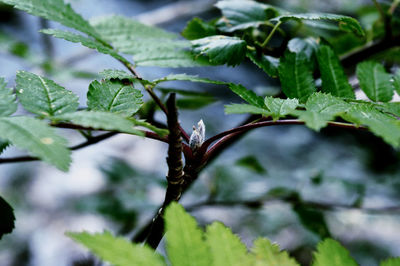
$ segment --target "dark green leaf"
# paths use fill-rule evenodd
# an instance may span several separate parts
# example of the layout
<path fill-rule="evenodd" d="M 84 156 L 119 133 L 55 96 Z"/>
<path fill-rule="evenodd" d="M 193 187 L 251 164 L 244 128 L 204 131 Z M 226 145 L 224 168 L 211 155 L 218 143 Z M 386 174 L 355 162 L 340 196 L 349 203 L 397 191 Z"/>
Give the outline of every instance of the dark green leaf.
<path fill-rule="evenodd" d="M 257 95 L 252 91 L 247 89 L 243 86 L 239 84 L 235 84 L 231 83 L 230 85 L 229 83 L 229 88 L 236 94 L 242 98 L 244 100 L 250 104 L 257 107 L 263 108 L 265 107 L 263 98 Z"/>
<path fill-rule="evenodd" d="M 0 195 L 0 218 L 1 216 L 0 223 L 0 239 L 2 238 L 4 234 L 8 234 L 12 232 L 15 226 L 15 218 L 13 210 L 13 209 Z"/>
<path fill-rule="evenodd" d="M 260 68 L 271 77 L 276 78 L 274 77 L 278 77 L 278 73 L 279 59 L 274 57 L 269 56 L 267 55 L 259 54 L 255 51 L 253 51 L 247 50 L 246 55 L 252 62 Z"/>
<path fill-rule="evenodd" d="M 307 229 L 316 234 L 322 239 L 326 238 L 327 237 L 331 237 L 331 235 L 324 216 L 322 212 L 305 206 L 300 203 L 293 206 L 294 213 L 295 212 L 296 213 L 303 226 Z"/>
<path fill-rule="evenodd" d="M 259 174 L 265 174 L 266 172 L 265 168 L 264 168 L 255 156 L 251 155 L 243 157 L 236 161 L 236 164 L 240 166 L 244 167 Z"/>
<path fill-rule="evenodd" d="M 392 79 L 391 75 L 387 73 L 382 65 L 376 62 L 370 61 L 365 61 L 357 65 L 356 73 L 359 80 L 361 89 L 364 91 L 368 98 L 376 102 L 387 102 L 391 100 L 393 96 L 393 88 L 391 80 Z"/>
<path fill-rule="evenodd" d="M 338 57 L 332 49 L 327 45 L 321 45 L 318 50 L 317 55 L 321 76 L 322 84 L 322 92 L 330 93 L 334 96 L 348 98 L 355 98 L 354 92 L 351 86 L 348 81 L 343 69 L 341 65 Z"/>
<path fill-rule="evenodd" d="M 208 97 L 204 97 L 199 96 L 195 97 L 188 97 L 177 99 L 177 106 L 178 108 L 194 110 L 202 108 L 215 102 L 216 102 L 216 99 L 215 98 L 210 96 Z"/>
<path fill-rule="evenodd" d="M 159 79 L 153 80 L 153 83 L 157 84 L 162 82 L 171 81 L 188 81 L 195 82 L 206 83 L 222 85 L 228 84 L 226 82 L 211 80 L 207 78 L 202 78 L 195 75 L 179 74 L 171 74 L 167 76 Z"/>
<path fill-rule="evenodd" d="M 136 89 L 131 85 L 127 85 L 122 82 L 118 80 L 107 80 L 102 82 L 94 81 L 90 84 L 87 96 L 87 103 L 88 107 L 92 110 L 99 111 L 106 111 L 115 113 L 119 113 L 126 116 L 131 116 L 139 110 L 143 103 L 142 98 L 143 96 L 140 90 Z"/>
<path fill-rule="evenodd" d="M 214 35 L 216 36 L 207 37 L 191 41 L 194 54 L 198 56 L 203 55 L 207 57 L 210 63 L 215 64 L 226 64 L 232 66 L 240 64 L 244 59 L 246 51 L 246 42 L 236 37 L 232 37 L 220 35 Z"/>
<path fill-rule="evenodd" d="M 306 101 L 307 99 L 316 89 L 310 66 L 307 55 L 302 52 L 298 53 L 294 53 L 286 51 L 283 57 L 280 58 L 280 63 L 278 68 L 279 76 L 281 81 L 282 89 L 286 96 L 290 98 L 298 98 L 302 102 Z"/>
<path fill-rule="evenodd" d="M 0 78 L 0 116 L 8 116 L 14 113 L 17 109 L 16 97 L 14 93 L 12 88 L 6 88 L 7 85 L 3 78 Z"/>
<path fill-rule="evenodd" d="M 271 97 L 266 97 L 264 100 L 265 105 L 270 111 L 274 120 L 276 120 L 289 114 L 294 110 L 296 109 L 299 104 L 298 100 L 296 99 L 282 99 Z"/>
<path fill-rule="evenodd" d="M 332 239 L 325 239 L 324 241 L 319 243 L 317 248 L 317 252 L 314 253 L 314 259 L 313 266 L 345 266 L 343 265 L 350 266 L 356 266 L 358 265 L 350 255 L 348 251 L 344 247 L 340 245 L 340 243 Z"/>
<path fill-rule="evenodd" d="M 76 111 L 79 105 L 78 98 L 75 94 L 69 91 L 57 84 L 53 81 L 29 72 L 22 71 L 18 71 L 16 78 L 16 86 L 18 99 L 25 109 L 40 116 L 53 116 Z"/>
<path fill-rule="evenodd" d="M 271 114 L 268 110 L 253 105 L 247 104 L 231 104 L 229 105 L 225 105 L 225 113 L 228 114 L 260 114 L 266 116 L 270 116 Z"/>
<path fill-rule="evenodd" d="M 0 155 L 10 144 L 10 143 L 6 141 L 0 139 Z"/>
<path fill-rule="evenodd" d="M 182 36 L 189 40 L 199 39 L 204 37 L 211 36 L 216 34 L 216 30 L 215 27 L 205 22 L 199 18 L 196 17 L 189 21 L 185 28 L 182 32 Z"/>

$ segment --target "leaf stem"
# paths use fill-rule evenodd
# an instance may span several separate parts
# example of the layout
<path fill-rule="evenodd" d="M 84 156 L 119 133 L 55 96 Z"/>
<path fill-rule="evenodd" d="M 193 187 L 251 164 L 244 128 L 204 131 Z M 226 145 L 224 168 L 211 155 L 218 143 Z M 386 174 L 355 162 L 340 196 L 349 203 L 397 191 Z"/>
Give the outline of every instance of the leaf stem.
<path fill-rule="evenodd" d="M 261 47 L 263 47 L 264 48 L 268 43 L 276 31 L 282 23 L 282 21 L 278 21 L 278 22 L 273 28 L 265 40 L 261 45 Z"/>
<path fill-rule="evenodd" d="M 389 9 L 388 12 L 390 15 L 394 15 L 393 14 L 398 5 L 400 4 L 400 0 L 394 0 Z"/>

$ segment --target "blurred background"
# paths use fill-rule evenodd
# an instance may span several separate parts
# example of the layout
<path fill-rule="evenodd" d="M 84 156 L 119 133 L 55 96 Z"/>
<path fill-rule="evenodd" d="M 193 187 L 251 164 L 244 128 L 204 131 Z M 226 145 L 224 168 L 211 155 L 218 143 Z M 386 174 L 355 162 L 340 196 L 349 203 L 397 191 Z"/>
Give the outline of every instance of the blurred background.
<path fill-rule="evenodd" d="M 182 197 L 182 205 L 204 225 L 218 219 L 231 227 L 248 245 L 259 236 L 267 237 L 281 245 L 306 266 L 310 261 L 313 249 L 322 238 L 330 236 L 342 242 L 361 265 L 377 265 L 378 261 L 391 256 L 400 256 L 400 174 L 399 153 L 370 133 L 328 128 L 316 133 L 302 126 L 278 126 L 254 130 L 224 152 L 205 169 L 191 189 Z M 92 232 L 106 230 L 132 237 L 147 223 L 163 200 L 166 183 L 166 144 L 129 135 L 118 135 L 96 145 L 74 152 L 72 165 L 69 173 L 64 173 L 44 163 L 34 162 L 1 165 L 0 180 L 0 193 L 15 209 L 16 227 L 12 234 L 4 236 L 0 243 L 0 266 L 32 265 L 89 265 L 90 253 L 65 236 L 63 232 L 86 230 Z M 85 106 L 87 87 L 93 79 L 99 79 L 98 73 L 104 69 L 123 69 L 121 65 L 110 57 L 96 53 L 81 46 L 39 34 L 38 29 L 54 26 L 52 23 L 0 4 L 0 74 L 13 87 L 16 70 L 25 70 L 46 76 L 79 95 L 82 106 Z M 209 20 L 221 15 L 210 0 L 161 1 L 157 0 L 71 0 L 72 7 L 87 19 L 103 15 L 120 14 L 179 33 L 193 16 Z M 224 114 L 224 104 L 241 101 L 225 87 L 194 84 L 183 82 L 169 82 L 164 88 L 184 89 L 201 93 L 202 97 L 196 100 L 189 94 L 180 96 L 180 119 L 183 127 L 188 131 L 201 119 L 205 121 L 207 137 L 231 128 L 244 120 L 245 116 Z M 151 79 L 162 77 L 171 73 L 188 73 L 219 80 L 240 83 L 262 95 L 277 94 L 280 85 L 250 63 L 244 63 L 237 67 L 216 67 L 185 69 L 137 68 L 144 78 Z M 371 1 L 353 0 L 321 1 L 307 0 L 287 0 L 283 1 L 263 1 L 292 11 L 305 12 L 317 11 L 346 14 L 357 17 L 374 38 L 379 34 L 379 15 Z M 73 145 L 81 141 L 81 135 L 72 131 L 60 131 Z M 330 41 L 345 46 L 346 34 L 329 36 Z M 9 148 L 0 156 L 9 157 L 25 154 L 17 149 Z M 164 121 L 162 114 L 158 114 L 157 119 Z M 380 1 L 384 6 L 392 1 Z M 394 65 L 400 63 L 392 57 Z"/>

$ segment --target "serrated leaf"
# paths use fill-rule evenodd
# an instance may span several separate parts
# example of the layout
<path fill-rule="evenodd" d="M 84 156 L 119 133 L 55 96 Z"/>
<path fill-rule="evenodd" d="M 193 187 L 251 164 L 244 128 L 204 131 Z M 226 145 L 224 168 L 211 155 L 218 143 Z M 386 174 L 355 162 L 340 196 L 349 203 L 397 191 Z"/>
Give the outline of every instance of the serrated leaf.
<path fill-rule="evenodd" d="M 8 202 L 3 199 L 4 198 L 0 196 L 0 218 L 1 216 L 0 223 L 0 241 L 3 236 L 3 235 L 8 234 L 12 232 L 15 226 L 15 218 L 13 209 Z"/>
<path fill-rule="evenodd" d="M 233 32 L 233 31 L 246 29 L 252 27 L 257 27 L 262 24 L 266 24 L 269 19 L 275 17 L 279 14 L 278 10 L 274 7 L 270 5 L 259 3 L 254 1 L 233 0 L 229 1 L 221 1 L 217 2 L 215 6 L 222 11 L 223 17 L 218 25 L 220 30 L 227 32 Z"/>
<path fill-rule="evenodd" d="M 350 108 L 349 104 L 338 98 L 328 94 L 320 93 L 315 93 L 310 96 L 305 105 L 306 111 L 297 110 L 292 112 L 292 114 L 299 116 L 299 119 L 305 122 L 308 127 L 317 131 L 326 126 L 328 122 L 334 119 L 335 117 L 344 113 Z"/>
<path fill-rule="evenodd" d="M 245 56 L 246 50 L 246 42 L 237 37 L 232 37 L 220 35 L 216 35 L 204 38 L 191 41 L 192 45 L 192 50 L 194 54 L 198 56 L 203 55 L 207 57 L 210 63 L 215 64 L 226 64 L 229 66 L 234 66 L 240 64 L 243 60 Z"/>
<path fill-rule="evenodd" d="M 239 96 L 244 100 L 250 104 L 257 107 L 263 108 L 265 107 L 264 103 L 264 99 L 260 96 L 256 95 L 253 91 L 247 89 L 243 86 L 239 84 L 235 84 L 231 83 L 230 82 L 229 87 L 233 92 Z"/>
<path fill-rule="evenodd" d="M 8 116 L 14 113 L 17 109 L 16 96 L 13 92 L 13 88 L 6 88 L 7 85 L 4 79 L 5 78 L 0 78 L 0 116 Z"/>
<path fill-rule="evenodd" d="M 265 265 L 272 266 L 300 266 L 294 259 L 289 257 L 288 253 L 285 251 L 280 251 L 278 244 L 272 244 L 268 239 L 264 238 L 259 238 L 255 240 L 251 251 L 254 256 L 255 261 L 254 265 L 259 266 Z"/>
<path fill-rule="evenodd" d="M 215 27 L 205 22 L 201 19 L 197 17 L 196 17 L 189 21 L 186 26 L 182 32 L 182 36 L 189 40 L 199 39 L 204 37 L 211 36 L 216 34 L 216 30 Z"/>
<path fill-rule="evenodd" d="M 73 92 L 67 90 L 53 81 L 41 76 L 25 71 L 18 71 L 16 78 L 16 88 L 18 99 L 24 108 L 29 111 L 40 116 L 53 116 L 76 111 L 79 105 L 78 98 Z"/>
<path fill-rule="evenodd" d="M 258 54 L 256 53 L 258 52 L 254 51 L 247 50 L 246 55 L 252 62 L 260 68 L 271 77 L 276 78 L 274 77 L 278 77 L 278 73 L 279 59 L 274 57 L 262 54 Z"/>
<path fill-rule="evenodd" d="M 289 114 L 294 110 L 296 109 L 299 104 L 298 100 L 296 99 L 282 99 L 271 97 L 265 97 L 264 101 L 265 105 L 270 111 L 273 119 L 276 120 Z"/>
<path fill-rule="evenodd" d="M 266 116 L 270 116 L 271 114 L 268 110 L 253 105 L 245 104 L 231 104 L 229 105 L 225 105 L 225 113 L 228 114 L 260 114 Z"/>
<path fill-rule="evenodd" d="M 312 73 L 310 66 L 308 62 L 308 58 L 306 54 L 302 52 L 297 53 L 293 53 L 287 50 L 282 58 L 281 56 L 278 69 L 280 81 L 281 81 L 282 90 L 288 98 L 298 98 L 302 102 L 306 101 L 309 96 L 316 90 Z"/>
<path fill-rule="evenodd" d="M 89 89 L 87 95 L 87 103 L 88 107 L 92 110 L 99 111 L 106 111 L 110 112 L 117 113 L 127 116 L 131 116 L 139 110 L 143 103 L 142 97 L 143 96 L 140 90 L 136 89 L 131 85 L 127 85 L 122 82 L 118 80 L 106 80 L 102 82 L 95 80 L 89 85 Z"/>
<path fill-rule="evenodd" d="M 91 234 L 87 232 L 74 233 L 69 232 L 65 234 L 72 239 L 88 248 L 92 252 L 103 260 L 117 266 L 145 265 L 160 266 L 166 265 L 161 255 L 155 252 L 149 246 L 138 244 L 133 244 L 125 238 L 113 236 L 110 232 L 104 231 L 106 232 Z"/>
<path fill-rule="evenodd" d="M 400 123 L 397 119 L 392 116 L 383 113 L 378 110 L 372 105 L 359 103 L 352 106 L 345 114 L 341 115 L 344 119 L 350 122 L 360 125 L 365 125 L 376 135 L 381 137 L 388 143 L 396 147 L 400 146 Z"/>
<path fill-rule="evenodd" d="M 67 171 L 71 162 L 70 151 L 66 146 L 67 142 L 64 138 L 56 134 L 54 129 L 48 126 L 45 122 L 29 117 L 16 116 L 14 117 L 0 117 L 0 135 L 2 139 L 7 141 L 19 148 L 26 149 L 31 154 L 38 157 L 42 160 L 51 164 L 63 171 Z"/>
<path fill-rule="evenodd" d="M 355 97 L 354 91 L 349 83 L 347 78 L 341 65 L 338 57 L 332 49 L 327 45 L 321 45 L 317 52 L 317 58 L 321 75 L 322 85 L 322 92 L 330 93 L 334 96 L 354 99 Z"/>
<path fill-rule="evenodd" d="M 132 19 L 121 16 L 117 16 L 113 15 L 104 17 L 91 21 L 94 27 L 107 42 L 108 40 L 116 50 L 126 54 L 132 54 L 136 65 L 147 66 L 176 67 L 190 67 L 203 65 L 202 63 L 194 60 L 193 55 L 188 50 L 190 47 L 190 42 L 185 40 L 179 40 L 177 35 L 173 33 L 167 32 L 159 28 L 146 25 Z"/>
<path fill-rule="evenodd" d="M 127 80 L 131 81 L 135 80 L 134 76 L 122 70 L 110 69 L 105 69 L 99 73 L 104 79 L 108 80 L 112 79 Z"/>
<path fill-rule="evenodd" d="M 231 266 L 237 266 L 246 265 L 247 249 L 245 245 L 241 242 L 239 237 L 233 234 L 229 228 L 218 222 L 214 222 L 212 225 L 207 226 L 205 235 L 207 243 L 211 251 L 212 265 L 218 266 L 222 265 Z"/>
<path fill-rule="evenodd" d="M 340 29 L 344 31 L 351 32 L 359 36 L 364 36 L 364 32 L 361 26 L 357 20 L 351 17 L 347 16 L 334 14 L 324 13 L 304 13 L 300 14 L 287 14 L 279 16 L 270 20 L 270 21 L 279 22 L 277 21 L 285 22 L 291 20 L 326 20 L 336 22 L 338 23 Z"/>
<path fill-rule="evenodd" d="M 391 258 L 381 262 L 380 265 L 381 266 L 400 266 L 400 257 L 396 257 L 398 258 Z"/>
<path fill-rule="evenodd" d="M 393 84 L 394 88 L 400 96 L 400 69 L 398 69 L 393 77 Z"/>
<path fill-rule="evenodd" d="M 187 81 L 204 83 L 208 83 L 212 84 L 223 85 L 228 84 L 225 82 L 213 80 L 206 78 L 202 78 L 197 76 L 197 75 L 177 74 L 171 74 L 167 76 L 162 78 L 157 79 L 152 81 L 152 83 L 158 84 L 162 82 L 173 81 Z"/>
<path fill-rule="evenodd" d="M 82 35 L 73 33 L 71 32 L 54 29 L 44 29 L 40 31 L 40 32 L 51 35 L 57 38 L 59 38 L 75 43 L 80 43 L 84 46 L 89 48 L 94 49 L 101 53 L 110 55 L 120 61 L 125 63 L 130 64 L 125 58 L 120 55 L 113 49 L 92 38 L 86 37 Z"/>
<path fill-rule="evenodd" d="M 358 64 L 357 66 L 356 73 L 359 80 L 361 89 L 365 92 L 369 99 L 376 102 L 387 102 L 391 100 L 393 96 L 393 89 L 391 79 L 391 75 L 387 73 L 382 65 L 376 62 L 370 61 L 366 61 Z"/>
<path fill-rule="evenodd" d="M 41 17 L 58 22 L 68 27 L 75 29 L 99 40 L 101 39 L 99 35 L 93 27 L 89 23 L 73 10 L 69 4 L 65 4 L 63 0 L 0 0 L 2 2 L 7 4 L 12 5 L 16 8 L 24 11 L 30 14 Z"/>
<path fill-rule="evenodd" d="M 324 241 L 319 243 L 317 247 L 317 252 L 314 253 L 314 259 L 313 266 L 327 266 L 325 265 L 334 266 L 344 266 L 342 265 L 351 266 L 356 266 L 358 265 L 350 255 L 348 251 L 344 247 L 340 245 L 340 243 L 332 239 L 325 239 Z"/>
<path fill-rule="evenodd" d="M 144 133 L 136 128 L 138 124 L 135 119 L 131 118 L 127 118 L 119 114 L 107 112 L 97 111 L 77 111 L 79 112 L 69 113 L 55 117 L 54 116 L 54 121 L 68 121 L 74 124 L 95 129 L 100 129 L 105 130 L 116 131 L 135 135 L 144 136 Z"/>
<path fill-rule="evenodd" d="M 211 255 L 209 252 L 208 247 L 203 238 L 203 232 L 198 226 L 196 221 L 193 217 L 186 213 L 182 206 L 174 202 L 172 202 L 166 210 L 165 214 L 166 226 L 166 240 L 167 238 L 166 248 L 169 259 L 172 265 L 177 266 L 207 266 L 211 265 Z"/>
<path fill-rule="evenodd" d="M 0 154 L 3 153 L 4 150 L 9 146 L 10 146 L 10 143 L 7 141 L 1 140 L 0 138 Z"/>

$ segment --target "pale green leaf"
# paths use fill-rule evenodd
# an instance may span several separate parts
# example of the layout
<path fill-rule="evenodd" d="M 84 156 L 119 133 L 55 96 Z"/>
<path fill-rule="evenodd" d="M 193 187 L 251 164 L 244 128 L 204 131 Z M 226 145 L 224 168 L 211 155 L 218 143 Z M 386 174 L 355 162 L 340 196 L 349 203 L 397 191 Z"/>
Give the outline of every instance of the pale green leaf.
<path fill-rule="evenodd" d="M 65 4 L 63 0 L 0 0 L 2 2 L 7 4 L 12 5 L 16 8 L 24 11 L 30 14 L 41 17 L 58 22 L 68 27 L 75 29 L 99 40 L 101 39 L 99 35 L 93 27 L 89 23 L 73 10 L 69 4 Z"/>
<path fill-rule="evenodd" d="M 53 116 L 76 111 L 79 105 L 78 98 L 73 92 L 69 91 L 57 84 L 53 81 L 29 72 L 22 71 L 18 71 L 16 78 L 16 90 L 18 98 L 20 102 L 26 110 L 41 116 Z"/>
<path fill-rule="evenodd" d="M 302 102 L 306 101 L 309 96 L 316 90 L 312 73 L 307 55 L 304 52 L 294 53 L 286 51 L 283 57 L 280 58 L 280 63 L 278 68 L 279 76 L 281 83 L 282 89 L 285 94 L 288 98 L 298 98 Z"/>
<path fill-rule="evenodd" d="M 231 104 L 229 105 L 225 105 L 225 113 L 228 114 L 260 114 L 266 116 L 270 116 L 271 114 L 268 110 L 253 105 L 247 104 Z"/>
<path fill-rule="evenodd" d="M 294 110 L 296 109 L 299 104 L 299 103 L 297 99 L 282 99 L 271 97 L 266 97 L 264 100 L 265 105 L 271 112 L 271 114 L 274 120 L 276 120 L 289 114 Z"/>
<path fill-rule="evenodd" d="M 365 92 L 369 99 L 376 102 L 387 102 L 391 100 L 393 96 L 393 88 L 391 80 L 391 75 L 387 73 L 382 65 L 376 62 L 370 61 L 366 61 L 358 64 L 357 66 L 356 73 L 359 80 L 361 89 Z"/>
<path fill-rule="evenodd" d="M 289 41 L 287 47 L 288 50 L 293 53 L 298 53 L 303 52 L 309 60 L 310 61 L 312 61 L 314 55 L 318 48 L 318 45 L 315 39 L 314 39 L 310 37 L 308 38 L 294 38 Z"/>
<path fill-rule="evenodd" d="M 248 50 L 245 55 L 256 65 L 260 68 L 271 77 L 276 78 L 274 77 L 278 77 L 278 73 L 279 59 L 274 57 L 262 54 L 258 54 L 256 51 L 252 51 Z"/>
<path fill-rule="evenodd" d="M 247 254 L 247 249 L 238 236 L 232 233 L 232 232 L 229 228 L 218 222 L 214 222 L 212 225 L 207 226 L 205 235 L 207 243 L 211 251 L 212 265 L 219 266 L 237 266 L 246 265 L 245 261 Z"/>
<path fill-rule="evenodd" d="M 168 76 L 151 81 L 156 84 L 163 82 L 170 81 L 188 81 L 195 82 L 206 83 L 222 85 L 228 84 L 225 82 L 213 80 L 206 78 L 202 78 L 195 75 L 179 74 L 170 74 Z"/>
<path fill-rule="evenodd" d="M 385 114 L 376 109 L 373 105 L 360 103 L 354 105 L 343 115 L 341 115 L 344 119 L 350 122 L 360 125 L 364 125 L 368 127 L 374 134 L 381 137 L 388 143 L 396 147 L 400 146 L 400 121 L 395 118 L 391 115 Z"/>
<path fill-rule="evenodd" d="M 400 69 L 398 69 L 395 74 L 393 78 L 393 84 L 394 88 L 400 96 Z"/>
<path fill-rule="evenodd" d="M 288 253 L 285 251 L 280 251 L 278 244 L 272 244 L 268 239 L 264 238 L 259 238 L 254 241 L 254 244 L 251 251 L 254 256 L 254 261 L 255 261 L 253 265 L 258 266 L 268 265 L 269 266 L 300 266 L 294 259 L 289 257 Z"/>
<path fill-rule="evenodd" d="M 213 36 L 204 38 L 191 41 L 193 53 L 198 56 L 202 55 L 206 56 L 210 63 L 215 64 L 226 64 L 229 66 L 234 66 L 240 64 L 244 59 L 246 52 L 246 42 L 236 37 L 232 37 L 220 35 L 215 35 Z"/>
<path fill-rule="evenodd" d="M 350 266 L 356 266 L 358 265 L 350 255 L 348 251 L 344 247 L 340 245 L 340 243 L 332 239 L 325 239 L 324 241 L 319 243 L 317 247 L 317 252 L 314 253 L 314 259 L 313 266 L 345 266 L 343 265 Z"/>
<path fill-rule="evenodd" d="M 185 40 L 179 40 L 177 35 L 173 33 L 167 32 L 159 28 L 146 25 L 132 19 L 126 17 L 113 15 L 100 18 L 93 20 L 92 24 L 102 37 L 110 43 L 118 51 L 127 54 L 133 55 L 134 62 L 138 65 L 145 66 L 178 67 L 189 67 L 202 65 L 201 62 L 195 61 L 193 55 L 188 51 L 190 48 L 190 42 Z"/>
<path fill-rule="evenodd" d="M 54 29 L 44 29 L 40 32 L 47 34 L 54 36 L 54 37 L 63 39 L 72 42 L 76 43 L 80 43 L 84 46 L 89 48 L 94 49 L 101 53 L 110 55 L 118 60 L 127 64 L 131 64 L 125 58 L 118 54 L 118 52 L 111 48 L 92 38 L 83 36 L 84 35 L 76 34 L 71 32 Z"/>
<path fill-rule="evenodd" d="M 144 136 L 144 133 L 136 128 L 137 124 L 133 118 L 127 118 L 118 114 L 114 113 L 98 111 L 77 111 L 79 112 L 69 113 L 55 117 L 54 118 L 55 121 L 67 121 L 77 125 L 94 129 L 114 131 L 131 134 L 135 135 Z"/>
<path fill-rule="evenodd" d="M 159 266 L 166 265 L 161 255 L 155 252 L 149 246 L 138 244 L 133 244 L 128 240 L 122 237 L 115 237 L 109 232 L 106 231 L 102 233 L 89 234 L 88 232 L 76 233 L 69 232 L 65 234 L 75 241 L 85 246 L 92 252 L 103 260 L 117 266 L 149 265 L 154 266 Z"/>
<path fill-rule="evenodd" d="M 56 134 L 54 129 L 48 126 L 45 122 L 29 117 L 16 116 L 14 117 L 0 117 L 0 135 L 2 139 L 9 142 L 19 148 L 26 149 L 31 155 L 36 156 L 42 160 L 51 164 L 63 171 L 67 171 L 71 162 L 70 151 L 66 146 L 68 141 Z"/>
<path fill-rule="evenodd" d="M 380 266 L 400 266 L 400 257 L 396 257 L 398 258 L 392 258 L 385 260 L 380 263 Z"/>
<path fill-rule="evenodd" d="M 112 79 L 127 80 L 132 81 L 135 79 L 133 75 L 126 72 L 122 70 L 112 69 L 106 69 L 98 73 L 105 79 Z"/>
<path fill-rule="evenodd" d="M 206 243 L 203 239 L 203 232 L 198 226 L 195 219 L 193 217 L 186 213 L 182 206 L 174 202 L 172 202 L 166 210 L 165 214 L 166 226 L 166 237 L 167 241 L 166 248 L 170 262 L 175 266 L 207 266 L 211 265 L 211 256 Z"/>
<path fill-rule="evenodd" d="M 142 97 L 143 96 L 140 90 L 136 89 L 130 84 L 127 85 L 122 82 L 118 80 L 106 80 L 102 82 L 95 80 L 89 85 L 89 89 L 87 95 L 87 103 L 88 107 L 92 110 L 99 111 L 106 111 L 115 113 L 119 113 L 126 116 L 131 116 L 139 110 L 143 103 Z"/>
<path fill-rule="evenodd" d="M 287 14 L 279 16 L 275 18 L 271 19 L 271 21 L 278 22 L 278 21 L 285 22 L 291 20 L 299 20 L 297 21 L 306 20 L 325 20 L 339 23 L 338 24 L 340 29 L 344 31 L 351 32 L 359 36 L 364 36 L 364 32 L 359 22 L 355 19 L 351 17 L 347 16 L 334 14 L 324 13 L 304 13 L 300 14 Z"/>
<path fill-rule="evenodd" d="M 322 85 L 322 92 L 330 93 L 334 96 L 348 98 L 355 98 L 354 91 L 349 83 L 347 78 L 341 65 L 338 57 L 335 53 L 332 48 L 327 45 L 321 45 L 318 50 L 317 55 L 318 62 L 321 75 Z"/>
<path fill-rule="evenodd" d="M 389 103 L 385 103 L 377 104 L 375 106 L 376 108 L 383 111 L 384 112 L 389 113 L 397 117 L 400 117 L 400 102 L 387 102 Z"/>
<path fill-rule="evenodd" d="M 205 22 L 201 19 L 197 17 L 196 17 L 189 21 L 186 26 L 182 32 L 182 36 L 189 40 L 199 39 L 204 37 L 211 36 L 216 34 L 216 30 L 215 27 Z"/>
<path fill-rule="evenodd" d="M 278 10 L 274 7 L 270 5 L 259 3 L 255 1 L 239 0 L 232 0 L 228 1 L 221 1 L 217 2 L 215 6 L 221 10 L 223 17 L 218 24 L 220 30 L 228 32 L 233 32 L 233 31 L 246 29 L 252 27 L 257 27 L 262 24 L 266 24 L 269 19 L 278 16 Z"/>
<path fill-rule="evenodd" d="M 0 78 L 0 116 L 8 116 L 14 113 L 17 109 L 16 96 L 13 92 L 13 88 L 8 88 L 6 87 L 7 85 L 4 79 L 5 78 Z"/>
<path fill-rule="evenodd" d="M 243 86 L 239 84 L 235 84 L 231 83 L 230 85 L 229 83 L 229 88 L 236 94 L 239 96 L 248 103 L 257 107 L 263 108 L 265 107 L 264 103 L 264 99 L 260 96 L 256 95 L 253 91 L 247 89 Z"/>

